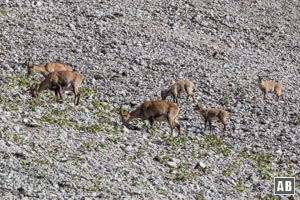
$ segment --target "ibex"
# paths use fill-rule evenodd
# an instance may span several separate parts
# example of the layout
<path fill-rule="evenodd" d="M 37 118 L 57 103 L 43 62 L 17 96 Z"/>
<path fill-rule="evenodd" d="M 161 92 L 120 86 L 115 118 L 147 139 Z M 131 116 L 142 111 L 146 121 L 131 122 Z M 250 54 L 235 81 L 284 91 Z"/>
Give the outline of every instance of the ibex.
<path fill-rule="evenodd" d="M 27 67 L 27 73 L 28 75 L 32 75 L 36 72 L 40 72 L 43 76 L 45 76 L 51 72 L 60 71 L 73 71 L 73 68 L 70 66 L 66 64 L 59 63 L 53 62 L 49 62 L 39 65 L 35 65 L 29 60 L 28 59 L 25 63 L 25 64 Z"/>
<path fill-rule="evenodd" d="M 221 122 L 222 123 L 224 127 L 223 131 L 226 131 L 227 123 L 228 122 L 226 122 L 229 116 L 228 112 L 222 109 L 212 108 L 204 108 L 206 107 L 202 104 L 198 103 L 197 105 L 196 103 L 194 110 L 200 112 L 205 121 L 205 129 L 206 131 L 207 123 L 208 121 L 210 128 L 211 131 L 212 129 L 212 122 L 213 120 L 217 120 Z"/>
<path fill-rule="evenodd" d="M 120 111 L 121 119 L 124 125 L 127 126 L 131 120 L 138 118 L 144 120 L 148 120 L 149 121 L 151 126 L 153 126 L 154 121 L 167 121 L 169 124 L 171 129 L 172 135 L 176 127 L 178 131 L 179 136 L 180 134 L 180 125 L 176 120 L 178 116 L 180 110 L 178 106 L 174 103 L 162 100 L 158 100 L 156 101 L 147 101 L 142 104 L 136 109 L 129 113 L 125 113 L 124 115 L 122 108 L 122 104 L 120 107 Z"/>
<path fill-rule="evenodd" d="M 279 83 L 276 82 L 264 81 L 259 75 L 257 79 L 259 87 L 263 93 L 264 95 L 265 100 L 266 98 L 266 94 L 269 93 L 275 93 L 277 97 L 277 101 L 279 101 L 280 96 L 281 97 L 283 101 L 284 100 L 282 92 L 283 88 Z"/>
<path fill-rule="evenodd" d="M 171 86 L 171 88 L 164 90 L 161 91 L 161 96 L 162 100 L 165 100 L 168 96 L 172 96 L 173 97 L 173 101 L 177 103 L 178 102 L 178 98 L 181 93 L 185 91 L 187 94 L 187 98 L 186 100 L 188 101 L 190 96 L 192 96 L 193 100 L 194 103 L 195 101 L 193 92 L 194 86 L 194 85 L 191 81 L 187 80 L 180 80 L 176 82 Z"/>
<path fill-rule="evenodd" d="M 58 99 L 58 94 L 61 100 L 63 99 L 62 96 L 62 92 L 68 90 L 72 90 L 75 96 L 75 99 L 74 104 L 77 105 L 79 104 L 80 96 L 78 88 L 79 88 L 84 79 L 78 72 L 63 71 L 59 71 L 57 72 L 52 72 L 48 74 L 42 82 L 38 85 L 32 85 L 30 89 L 32 96 L 35 97 L 42 91 L 47 89 L 55 91 L 55 95 L 56 95 Z"/>

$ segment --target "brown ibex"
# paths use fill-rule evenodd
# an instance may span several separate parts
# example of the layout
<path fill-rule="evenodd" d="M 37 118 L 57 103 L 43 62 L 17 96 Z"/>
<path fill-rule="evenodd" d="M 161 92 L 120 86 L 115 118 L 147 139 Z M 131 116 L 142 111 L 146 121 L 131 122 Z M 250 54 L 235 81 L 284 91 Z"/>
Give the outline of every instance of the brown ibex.
<path fill-rule="evenodd" d="M 280 96 L 281 97 L 283 101 L 284 100 L 282 92 L 283 88 L 280 84 L 276 82 L 265 81 L 261 78 L 263 77 L 258 76 L 257 80 L 259 85 L 259 87 L 263 93 L 264 95 L 265 100 L 266 98 L 266 94 L 269 93 L 275 93 L 277 97 L 277 101 L 279 101 Z"/>
<path fill-rule="evenodd" d="M 50 62 L 44 63 L 40 65 L 34 65 L 31 60 L 27 60 L 25 63 L 25 64 L 27 68 L 27 73 L 28 75 L 32 75 L 36 72 L 38 72 L 45 76 L 51 72 L 60 71 L 73 71 L 73 69 L 70 65 L 66 64 L 59 63 L 55 62 Z"/>
<path fill-rule="evenodd" d="M 224 127 L 223 131 L 226 131 L 227 123 L 228 122 L 226 122 L 229 116 L 229 113 L 226 111 L 222 109 L 212 108 L 204 108 L 206 107 L 202 104 L 198 103 L 197 105 L 196 103 L 194 110 L 200 112 L 205 121 L 205 130 L 207 126 L 207 122 L 209 123 L 210 129 L 211 131 L 212 129 L 212 122 L 213 120 L 217 120 L 221 122 L 222 123 Z"/>
<path fill-rule="evenodd" d="M 180 80 L 176 82 L 171 86 L 171 88 L 164 90 L 161 91 L 161 96 L 162 100 L 165 100 L 168 96 L 172 96 L 173 97 L 173 101 L 177 103 L 178 101 L 178 97 L 181 93 L 185 91 L 187 94 L 187 98 L 186 100 L 188 101 L 190 96 L 192 96 L 193 100 L 194 103 L 195 101 L 193 92 L 194 86 L 194 85 L 191 81 L 187 80 Z"/>
<path fill-rule="evenodd" d="M 32 85 L 30 89 L 32 96 L 35 97 L 42 91 L 47 89 L 55 91 L 55 95 L 56 95 L 58 99 L 58 94 L 61 100 L 63 99 L 62 96 L 62 92 L 68 90 L 72 90 L 75 96 L 75 102 L 74 100 L 75 105 L 79 105 L 80 96 L 78 88 L 79 88 L 84 79 L 78 72 L 68 71 L 59 71 L 57 72 L 52 72 L 48 74 L 42 82 L 38 85 Z"/>
<path fill-rule="evenodd" d="M 133 111 L 129 113 L 123 113 L 122 106 L 121 104 L 120 109 L 121 120 L 126 127 L 131 120 L 139 118 L 143 120 L 147 120 L 149 121 L 151 126 L 153 126 L 154 121 L 165 121 L 169 123 L 171 129 L 172 135 L 176 127 L 178 131 L 178 134 L 180 134 L 180 125 L 176 120 L 179 114 L 180 108 L 174 103 L 162 100 L 159 100 L 155 101 L 147 101 L 140 105 L 138 108 Z"/>

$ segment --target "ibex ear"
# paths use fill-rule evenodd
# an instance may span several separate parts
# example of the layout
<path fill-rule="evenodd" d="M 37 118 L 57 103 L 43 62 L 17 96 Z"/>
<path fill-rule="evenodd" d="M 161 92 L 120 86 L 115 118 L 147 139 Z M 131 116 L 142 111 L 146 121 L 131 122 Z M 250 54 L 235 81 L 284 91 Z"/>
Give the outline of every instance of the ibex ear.
<path fill-rule="evenodd" d="M 25 63 L 26 67 L 33 67 L 33 63 L 32 63 L 31 59 L 27 59 Z"/>

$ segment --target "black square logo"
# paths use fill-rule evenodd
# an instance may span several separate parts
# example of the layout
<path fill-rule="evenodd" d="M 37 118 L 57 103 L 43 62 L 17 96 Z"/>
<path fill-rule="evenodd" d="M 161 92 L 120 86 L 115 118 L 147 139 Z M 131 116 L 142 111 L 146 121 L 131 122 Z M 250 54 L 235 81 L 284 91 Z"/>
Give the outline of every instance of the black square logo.
<path fill-rule="evenodd" d="M 295 177 L 274 177 L 274 195 L 294 195 L 295 193 Z"/>

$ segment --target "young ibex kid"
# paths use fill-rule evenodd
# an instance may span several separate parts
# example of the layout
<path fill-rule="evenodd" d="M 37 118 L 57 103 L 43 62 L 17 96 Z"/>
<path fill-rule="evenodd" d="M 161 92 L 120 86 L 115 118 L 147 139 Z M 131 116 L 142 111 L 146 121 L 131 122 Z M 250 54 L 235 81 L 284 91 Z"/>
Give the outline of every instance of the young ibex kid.
<path fill-rule="evenodd" d="M 176 82 L 171 86 L 171 88 L 164 90 L 161 91 L 161 96 L 162 100 L 165 100 L 168 96 L 172 96 L 173 97 L 173 101 L 177 103 L 178 102 L 178 98 L 181 93 L 185 91 L 187 94 L 187 101 L 188 101 L 190 96 L 192 96 L 193 100 L 194 103 L 195 101 L 193 92 L 194 86 L 194 85 L 191 81 L 187 80 L 180 80 Z"/>
<path fill-rule="evenodd" d="M 147 101 L 142 104 L 136 109 L 133 111 L 129 113 L 123 113 L 122 106 L 121 104 L 120 109 L 121 120 L 126 127 L 131 120 L 139 118 L 143 120 L 147 120 L 149 121 L 151 126 L 153 126 L 154 121 L 167 121 L 169 124 L 171 129 L 172 135 L 176 127 L 178 131 L 179 136 L 180 134 L 180 124 L 176 122 L 176 120 L 178 116 L 180 110 L 178 106 L 174 103 L 162 100 L 158 100 L 156 101 Z"/>
<path fill-rule="evenodd" d="M 206 131 L 207 123 L 208 121 L 210 128 L 211 131 L 212 129 L 212 121 L 215 120 L 220 121 L 223 125 L 224 126 L 223 131 L 226 131 L 227 125 L 227 120 L 229 116 L 229 113 L 226 111 L 222 109 L 212 108 L 204 108 L 206 107 L 202 104 L 198 103 L 197 105 L 196 103 L 194 110 L 200 112 L 205 121 L 205 129 Z"/>
<path fill-rule="evenodd" d="M 27 71 L 28 75 L 32 75 L 36 72 L 40 72 L 43 76 L 45 76 L 51 72 L 60 71 L 73 71 L 73 68 L 70 66 L 66 64 L 58 63 L 54 62 L 50 62 L 44 63 L 40 65 L 35 65 L 29 60 L 28 59 L 25 63 L 26 67 L 27 67 Z"/>
<path fill-rule="evenodd" d="M 269 93 L 275 93 L 277 97 L 277 101 L 279 101 L 280 96 L 281 97 L 283 101 L 284 100 L 282 92 L 283 88 L 279 83 L 276 82 L 264 81 L 259 75 L 257 79 L 259 87 L 263 93 L 264 95 L 265 100 L 266 98 L 266 94 Z"/>
<path fill-rule="evenodd" d="M 30 89 L 32 96 L 35 97 L 42 91 L 47 89 L 55 91 L 55 95 L 56 95 L 58 99 L 58 94 L 61 100 L 63 99 L 62 96 L 62 92 L 68 90 L 72 90 L 75 96 L 75 99 L 74 104 L 77 105 L 79 104 L 80 96 L 78 88 L 79 88 L 84 79 L 78 72 L 68 71 L 59 71 L 57 72 L 52 72 L 48 74 L 42 82 L 38 85 L 32 85 Z"/>

